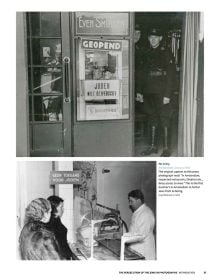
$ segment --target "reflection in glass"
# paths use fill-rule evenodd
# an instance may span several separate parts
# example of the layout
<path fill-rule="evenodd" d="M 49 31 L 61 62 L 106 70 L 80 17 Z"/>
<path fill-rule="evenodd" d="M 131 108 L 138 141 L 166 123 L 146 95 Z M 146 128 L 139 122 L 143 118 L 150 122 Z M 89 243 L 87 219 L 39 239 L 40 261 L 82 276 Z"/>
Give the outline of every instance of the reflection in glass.
<path fill-rule="evenodd" d="M 34 117 L 35 121 L 62 121 L 63 117 L 62 98 L 61 96 L 35 96 L 34 99 Z"/>
<path fill-rule="evenodd" d="M 129 45 L 128 40 L 92 39 L 83 39 L 78 39 L 78 44 L 77 55 L 79 63 L 77 66 L 77 120 L 125 119 L 129 119 L 129 54 L 128 49 Z"/>
<path fill-rule="evenodd" d="M 51 65 L 52 67 L 56 67 L 61 65 L 62 50 L 61 47 L 61 40 L 59 39 L 34 39 L 36 38 L 32 39 L 32 54 L 33 64 L 36 65 Z"/>
<path fill-rule="evenodd" d="M 41 12 L 43 13 L 31 12 L 33 13 L 29 13 L 30 17 L 31 23 L 32 36 L 50 36 L 48 37 L 57 36 L 61 36 L 60 14 L 61 13 L 51 12 Z"/>
<path fill-rule="evenodd" d="M 45 12 L 41 13 L 41 36 L 60 36 L 61 34 L 60 16 L 60 13 L 50 12 Z"/>
<path fill-rule="evenodd" d="M 113 52 L 96 51 L 86 50 L 85 53 L 85 79 L 88 80 L 96 80 L 103 79 L 107 80 L 111 79 L 113 80 L 117 78 L 117 66 L 116 61 L 118 57 L 118 55 L 113 53 Z"/>
<path fill-rule="evenodd" d="M 33 85 L 33 92 L 36 93 L 61 93 L 63 84 L 62 83 L 62 68 L 58 67 L 43 67 L 41 68 L 34 68 L 33 75 L 33 80 L 34 78 Z"/>
<path fill-rule="evenodd" d="M 31 12 L 27 14 L 27 32 L 28 36 L 27 40 L 28 48 L 28 84 L 30 97 L 29 100 L 29 117 L 30 121 L 62 121 L 63 117 L 63 97 L 59 95 L 63 92 L 62 60 L 61 28 L 61 13 L 53 12 Z M 33 94 L 41 94 L 40 96 L 30 96 Z M 52 93 L 53 95 L 47 96 Z M 46 94 L 44 97 L 42 94 Z"/>

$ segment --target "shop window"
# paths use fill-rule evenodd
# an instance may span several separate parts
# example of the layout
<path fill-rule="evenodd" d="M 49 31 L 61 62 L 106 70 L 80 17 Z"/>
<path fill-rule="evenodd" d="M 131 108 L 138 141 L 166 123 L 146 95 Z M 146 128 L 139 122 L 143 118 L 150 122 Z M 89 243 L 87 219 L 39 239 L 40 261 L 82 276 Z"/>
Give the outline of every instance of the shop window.
<path fill-rule="evenodd" d="M 49 95 L 51 96 L 35 96 L 34 99 L 34 120 L 37 121 L 62 121 L 62 97 L 58 96 L 53 96 Z"/>
<path fill-rule="evenodd" d="M 63 83 L 62 60 L 62 50 L 61 27 L 61 13 L 50 12 L 34 13 L 27 13 L 27 28 L 28 60 L 28 83 L 30 100 L 29 105 L 29 120 L 33 122 L 37 121 L 41 121 L 59 122 L 63 120 L 63 108 L 62 104 L 63 96 Z"/>
<path fill-rule="evenodd" d="M 127 119 L 129 118 L 129 66 L 128 51 L 129 45 L 128 40 L 115 40 L 105 39 L 83 38 L 79 38 L 77 41 L 77 104 L 77 120 Z"/>
<path fill-rule="evenodd" d="M 61 36 L 61 28 L 60 17 L 60 13 L 48 12 L 41 12 L 43 13 L 36 12 L 32 12 L 34 13 L 30 13 L 30 24 L 31 28 L 27 27 L 29 32 L 31 31 L 31 35 L 34 36 L 42 36 L 48 37 L 57 36 Z"/>
<path fill-rule="evenodd" d="M 97 12 L 77 12 L 75 15 L 75 32 L 77 37 L 76 42 L 77 80 L 77 121 L 88 120 L 129 119 L 129 40 L 125 37 L 129 35 L 129 13 L 113 13 L 109 12 L 103 13 Z"/>

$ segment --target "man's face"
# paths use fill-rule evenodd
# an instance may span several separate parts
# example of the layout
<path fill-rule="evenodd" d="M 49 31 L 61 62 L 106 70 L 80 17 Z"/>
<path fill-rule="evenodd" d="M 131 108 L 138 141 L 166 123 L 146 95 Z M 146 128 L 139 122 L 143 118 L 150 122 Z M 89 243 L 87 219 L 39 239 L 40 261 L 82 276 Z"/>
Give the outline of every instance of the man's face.
<path fill-rule="evenodd" d="M 129 197 L 128 199 L 129 207 L 131 210 L 133 212 L 139 208 L 141 204 L 142 204 L 140 199 L 132 198 L 134 197 Z"/>
<path fill-rule="evenodd" d="M 162 36 L 154 35 L 150 35 L 149 34 L 148 39 L 152 48 L 157 48 L 159 46 L 162 39 Z"/>

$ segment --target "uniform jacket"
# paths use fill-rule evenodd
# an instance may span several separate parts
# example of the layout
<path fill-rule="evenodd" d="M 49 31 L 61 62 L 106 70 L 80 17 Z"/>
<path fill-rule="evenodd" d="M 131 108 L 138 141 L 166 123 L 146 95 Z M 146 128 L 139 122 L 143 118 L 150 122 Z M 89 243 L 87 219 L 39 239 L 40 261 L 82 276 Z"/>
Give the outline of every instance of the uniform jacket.
<path fill-rule="evenodd" d="M 176 76 L 175 69 L 175 65 L 171 53 L 163 47 L 160 46 L 156 48 L 150 48 L 146 50 L 141 52 L 141 57 L 139 56 L 138 60 L 142 60 L 138 64 L 139 68 L 136 74 L 137 91 L 145 95 L 150 94 L 160 94 L 164 97 L 170 97 L 173 89 L 173 82 Z"/>
<path fill-rule="evenodd" d="M 145 204 L 143 204 L 133 213 L 129 230 L 130 233 L 142 235 L 140 239 L 139 237 L 139 241 L 131 244 L 130 247 L 140 253 L 144 256 L 146 260 L 153 260 L 156 258 L 154 233 L 153 232 L 155 224 L 155 220 L 154 215 L 151 209 Z"/>
<path fill-rule="evenodd" d="M 28 222 L 23 228 L 20 235 L 19 242 L 20 251 L 21 259 L 26 260 L 59 260 L 63 259 L 59 251 L 59 247 L 54 235 L 54 234 L 47 229 L 45 224 L 41 222 Z"/>

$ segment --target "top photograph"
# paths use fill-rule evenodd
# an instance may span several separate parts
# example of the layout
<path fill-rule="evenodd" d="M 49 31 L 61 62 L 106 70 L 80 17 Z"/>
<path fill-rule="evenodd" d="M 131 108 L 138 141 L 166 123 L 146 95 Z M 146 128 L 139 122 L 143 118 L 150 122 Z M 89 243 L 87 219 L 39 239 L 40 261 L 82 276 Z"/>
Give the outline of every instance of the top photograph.
<path fill-rule="evenodd" d="M 16 157 L 182 157 L 204 157 L 204 16 L 202 12 L 105 12 L 42 12 L 16 12 Z"/>

